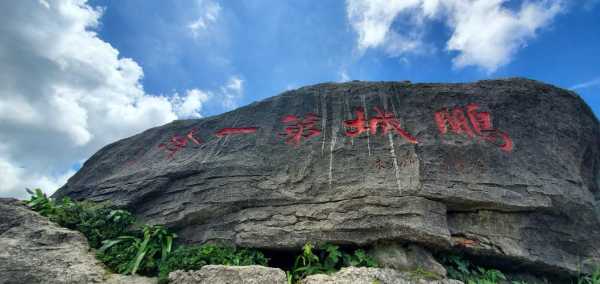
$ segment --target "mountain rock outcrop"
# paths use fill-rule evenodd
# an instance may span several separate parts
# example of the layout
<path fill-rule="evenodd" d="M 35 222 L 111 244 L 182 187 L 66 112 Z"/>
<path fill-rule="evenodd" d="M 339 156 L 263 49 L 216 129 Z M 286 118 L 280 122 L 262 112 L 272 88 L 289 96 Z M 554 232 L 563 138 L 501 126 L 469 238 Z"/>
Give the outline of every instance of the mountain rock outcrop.
<path fill-rule="evenodd" d="M 306 242 L 325 242 L 361 246 L 386 241 L 415 244 L 436 250 L 459 250 L 497 264 L 510 263 L 510 267 L 557 273 L 588 271 L 600 260 L 600 126 L 592 111 L 575 93 L 542 83 L 524 79 L 505 79 L 462 84 L 412 84 L 405 82 L 367 82 L 329 83 L 300 88 L 220 115 L 201 119 L 175 121 L 108 145 L 93 155 L 55 196 L 96 201 L 108 201 L 131 210 L 145 222 L 167 225 L 178 233 L 180 241 L 189 243 L 218 242 L 269 249 L 296 249 Z"/>

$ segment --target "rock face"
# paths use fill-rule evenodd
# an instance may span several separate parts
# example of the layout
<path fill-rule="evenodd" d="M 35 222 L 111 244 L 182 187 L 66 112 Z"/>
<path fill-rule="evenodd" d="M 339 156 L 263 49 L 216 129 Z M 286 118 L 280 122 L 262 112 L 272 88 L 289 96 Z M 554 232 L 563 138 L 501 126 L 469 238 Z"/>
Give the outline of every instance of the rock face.
<path fill-rule="evenodd" d="M 286 284 L 287 280 L 285 272 L 281 269 L 254 265 L 250 266 L 234 266 L 212 265 L 205 265 L 200 270 L 192 271 L 185 271 L 177 270 L 169 274 L 169 284 L 212 284 L 216 283 L 225 284 Z"/>
<path fill-rule="evenodd" d="M 6 284 L 39 283 L 98 283 L 119 284 L 123 283 L 146 284 L 157 283 L 156 279 L 134 276 L 117 275 L 109 273 L 95 257 L 89 247 L 86 239 L 81 233 L 60 227 L 22 205 L 16 199 L 0 199 L 0 283 Z"/>
<path fill-rule="evenodd" d="M 371 255 L 377 263 L 379 267 L 390 268 L 402 271 L 415 271 L 419 269 L 433 274 L 439 276 L 439 278 L 445 278 L 447 274 L 446 269 L 439 263 L 435 259 L 428 251 L 418 246 L 411 244 L 405 245 L 401 245 L 394 243 L 383 243 L 374 245 Z"/>
<path fill-rule="evenodd" d="M 338 84 L 321 84 L 302 88 L 217 116 L 196 120 L 175 121 L 106 146 L 90 158 L 81 169 L 55 196 L 111 202 L 128 208 L 145 222 L 165 224 L 178 232 L 180 241 L 195 243 L 218 241 L 244 246 L 274 249 L 297 249 L 307 241 L 357 245 L 369 245 L 381 240 L 413 243 L 438 249 L 458 249 L 499 262 L 510 261 L 511 265 L 561 273 L 591 269 L 585 263 L 600 263 L 600 129 L 598 121 L 587 105 L 574 93 L 541 83 L 524 79 L 508 79 L 462 84 L 412 84 L 404 82 L 353 82 Z"/>
<path fill-rule="evenodd" d="M 463 282 L 456 280 L 442 279 L 444 280 L 433 280 L 419 279 L 416 275 L 412 275 L 409 273 L 401 272 L 391 269 L 365 268 L 347 267 L 334 274 L 330 275 L 321 274 L 308 276 L 300 282 L 303 284 L 384 284 L 463 284 Z"/>

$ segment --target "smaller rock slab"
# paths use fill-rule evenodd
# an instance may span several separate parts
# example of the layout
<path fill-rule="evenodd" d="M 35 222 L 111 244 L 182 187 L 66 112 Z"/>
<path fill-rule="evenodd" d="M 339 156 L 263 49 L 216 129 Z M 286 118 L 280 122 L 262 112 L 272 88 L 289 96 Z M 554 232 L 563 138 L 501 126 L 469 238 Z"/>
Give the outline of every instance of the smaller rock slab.
<path fill-rule="evenodd" d="M 448 279 L 438 280 L 433 280 L 419 279 L 409 273 L 385 268 L 367 268 L 347 267 L 334 274 L 330 275 L 321 274 L 313 275 L 307 277 L 300 282 L 303 284 L 384 284 L 464 284 L 462 281 Z"/>
<path fill-rule="evenodd" d="M 153 284 L 158 281 L 154 278 L 119 275 L 110 273 L 100 261 L 96 259 L 85 238 L 81 233 L 61 227 L 35 212 L 29 209 L 16 199 L 6 199 L 0 198 L 0 283 L 6 284 L 41 283 L 59 284 L 68 283 L 97 283 L 120 284 L 130 283 L 139 284 Z"/>
<path fill-rule="evenodd" d="M 200 270 L 190 271 L 184 271 L 180 270 L 174 271 L 169 274 L 169 284 L 212 284 L 216 283 L 225 284 L 287 284 L 285 272 L 280 269 L 255 265 L 247 266 L 234 266 L 212 265 L 205 265 Z"/>

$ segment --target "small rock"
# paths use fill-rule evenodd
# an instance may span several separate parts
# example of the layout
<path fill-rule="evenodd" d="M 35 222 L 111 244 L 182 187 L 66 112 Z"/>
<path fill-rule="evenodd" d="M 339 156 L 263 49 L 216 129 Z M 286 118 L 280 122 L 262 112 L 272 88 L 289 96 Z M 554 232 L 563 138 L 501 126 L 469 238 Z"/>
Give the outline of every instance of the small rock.
<path fill-rule="evenodd" d="M 234 266 L 212 265 L 205 265 L 200 270 L 190 271 L 184 271 L 180 270 L 174 271 L 169 274 L 169 283 L 174 284 L 213 284 L 217 283 L 222 284 L 287 284 L 285 272 L 280 269 L 255 265 L 247 266 Z"/>
<path fill-rule="evenodd" d="M 464 284 L 462 281 L 446 279 L 440 280 L 431 280 L 419 279 L 414 275 L 407 272 L 402 272 L 387 268 L 367 268 L 347 267 L 334 274 L 330 275 L 321 274 L 313 275 L 307 277 L 300 282 L 303 284 Z"/>

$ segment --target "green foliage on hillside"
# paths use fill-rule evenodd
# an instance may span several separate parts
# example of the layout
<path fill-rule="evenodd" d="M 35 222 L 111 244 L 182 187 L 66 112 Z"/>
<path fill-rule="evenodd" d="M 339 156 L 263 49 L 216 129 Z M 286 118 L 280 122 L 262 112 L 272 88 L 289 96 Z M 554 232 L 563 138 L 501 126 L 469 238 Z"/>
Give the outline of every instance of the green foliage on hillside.
<path fill-rule="evenodd" d="M 113 209 L 105 205 L 83 202 L 75 202 L 67 198 L 57 201 L 47 197 L 40 189 L 30 191 L 31 197 L 27 204 L 30 208 L 62 226 L 82 232 L 87 238 L 90 246 L 97 249 L 97 257 L 116 273 L 127 274 L 140 274 L 148 276 L 157 276 L 160 272 L 164 279 L 170 271 L 181 269 L 200 269 L 203 265 L 210 264 L 239 265 L 267 265 L 267 259 L 260 251 L 253 249 L 245 249 L 211 245 L 195 246 L 180 246 L 173 251 L 173 241 L 177 236 L 160 225 L 149 226 L 143 224 L 140 229 L 134 229 L 135 219 L 128 211 Z"/>
<path fill-rule="evenodd" d="M 115 210 L 102 205 L 86 202 L 75 202 L 66 197 L 59 201 L 55 201 L 49 198 L 39 189 L 35 189 L 34 192 L 29 191 L 32 195 L 30 199 L 27 203 L 30 208 L 53 221 L 64 227 L 82 232 L 86 237 L 91 247 L 98 248 L 102 245 L 102 241 L 118 237 L 127 233 L 127 229 L 134 223 L 135 219 L 129 212 L 122 210 Z"/>
<path fill-rule="evenodd" d="M 507 279 L 501 271 L 494 269 L 488 269 L 471 264 L 469 261 L 457 255 L 447 255 L 442 258 L 442 262 L 446 267 L 448 274 L 448 278 L 455 279 L 465 282 L 467 284 L 495 284 Z"/>
<path fill-rule="evenodd" d="M 167 278 L 169 273 L 176 270 L 197 270 L 206 265 L 232 265 L 236 266 L 253 265 L 260 265 L 267 266 L 268 260 L 262 252 L 254 249 L 238 248 L 208 244 L 203 245 L 189 246 L 180 246 L 163 260 L 159 266 L 159 277 L 163 279 Z"/>
<path fill-rule="evenodd" d="M 159 276 L 162 282 L 165 282 L 169 272 L 177 270 L 199 270 L 202 266 L 211 264 L 228 265 L 268 265 L 268 260 L 262 252 L 256 249 L 238 248 L 210 244 L 174 247 L 173 241 L 177 236 L 158 224 L 153 226 L 135 224 L 135 218 L 127 211 L 112 208 L 106 204 L 99 204 L 88 202 L 75 202 L 68 198 L 57 201 L 47 197 L 39 188 L 29 192 L 32 196 L 26 203 L 33 210 L 64 227 L 82 232 L 86 237 L 91 247 L 97 249 L 97 257 L 116 273 L 127 274 L 140 274 L 148 276 Z M 287 273 L 289 283 L 295 283 L 309 275 L 324 273 L 329 274 L 337 271 L 341 268 L 350 266 L 361 267 L 376 267 L 377 263 L 362 248 L 347 252 L 332 244 L 325 244 L 315 248 L 308 242 L 296 257 L 292 268 Z M 456 255 L 445 255 L 441 259 L 447 270 L 449 278 L 460 280 L 468 284 L 494 284 L 506 281 L 506 277 L 500 270 L 488 269 L 471 264 L 468 260 Z M 600 268 L 590 275 L 581 275 L 575 284 L 600 284 Z M 513 281 L 512 284 L 527 284 Z"/>
<path fill-rule="evenodd" d="M 368 255 L 361 249 L 357 249 L 352 253 L 348 253 L 340 250 L 338 246 L 330 244 L 325 244 L 316 250 L 310 243 L 306 243 L 303 248 L 302 254 L 296 257 L 292 271 L 288 273 L 288 282 L 296 282 L 304 278 L 309 275 L 324 273 L 329 274 L 338 271 L 340 268 L 352 266 L 357 267 L 375 267 L 378 265 L 373 258 Z"/>
<path fill-rule="evenodd" d="M 578 284 L 600 284 L 600 267 L 599 267 L 590 275 L 581 275 L 578 280 L 577 283 Z"/>

